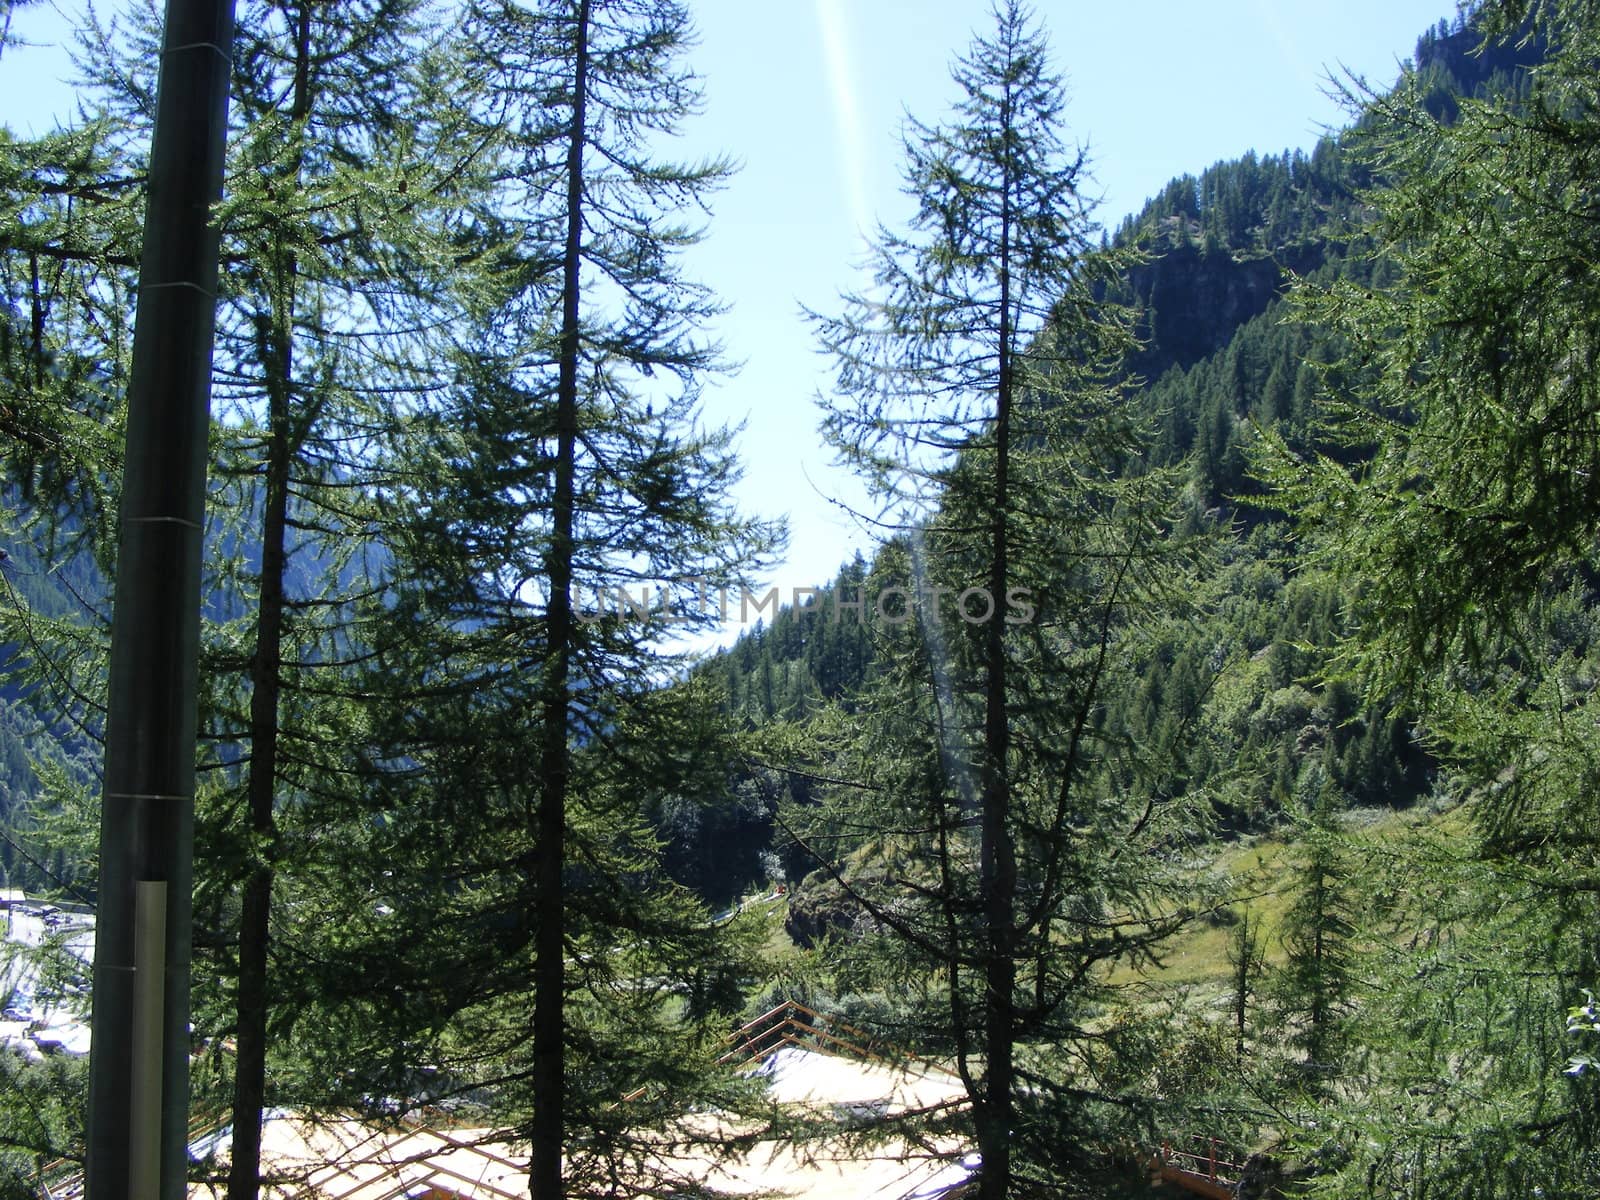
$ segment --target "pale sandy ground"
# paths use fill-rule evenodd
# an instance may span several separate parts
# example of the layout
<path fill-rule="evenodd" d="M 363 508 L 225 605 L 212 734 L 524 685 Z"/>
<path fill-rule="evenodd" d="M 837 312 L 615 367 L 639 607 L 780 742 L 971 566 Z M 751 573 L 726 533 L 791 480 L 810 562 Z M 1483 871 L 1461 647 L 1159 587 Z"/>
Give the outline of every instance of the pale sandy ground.
<path fill-rule="evenodd" d="M 469 1129 L 383 1131 L 354 1120 L 311 1122 L 279 1115 L 267 1123 L 263 1136 L 263 1164 L 296 1178 L 296 1183 L 263 1189 L 263 1195 L 280 1200 L 527 1200 L 526 1149 L 503 1143 L 479 1144 L 483 1133 Z M 743 1159 L 718 1163 L 710 1152 L 664 1151 L 663 1166 L 733 1195 L 786 1197 L 790 1200 L 930 1200 L 966 1179 L 976 1164 L 975 1156 L 960 1157 L 963 1148 L 951 1142 L 924 1148 L 893 1141 L 867 1150 L 824 1141 L 800 1148 L 785 1142 L 760 1142 Z M 903 1070 L 787 1046 L 768 1056 L 758 1070 L 769 1079 L 773 1098 L 783 1103 L 810 1106 L 857 1119 L 961 1101 L 960 1080 L 938 1069 Z M 213 1200 L 212 1188 L 191 1187 L 191 1200 Z M 717 1118 L 703 1117 L 715 1132 Z"/>

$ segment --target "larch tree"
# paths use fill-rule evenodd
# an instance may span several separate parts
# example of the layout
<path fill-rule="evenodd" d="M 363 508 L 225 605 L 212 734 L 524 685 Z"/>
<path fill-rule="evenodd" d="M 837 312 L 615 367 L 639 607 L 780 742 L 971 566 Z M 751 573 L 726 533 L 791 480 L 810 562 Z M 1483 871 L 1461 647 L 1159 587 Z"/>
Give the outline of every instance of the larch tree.
<path fill-rule="evenodd" d="M 381 804 L 384 782 L 364 755 L 372 679 L 359 671 L 381 633 L 382 602 L 395 583 L 392 498 L 407 488 L 382 451 L 406 431 L 408 411 L 426 406 L 445 344 L 432 331 L 461 318 L 488 241 L 464 242 L 453 222 L 487 184 L 479 160 L 487 142 L 446 92 L 453 73 L 446 50 L 415 4 L 380 2 L 330 7 L 306 4 L 247 9 L 236 45 L 239 185 L 225 211 L 224 234 L 239 248 L 228 299 L 223 386 L 235 408 L 224 416 L 225 461 L 260 567 L 242 574 L 249 612 L 242 641 L 224 637 L 217 666 L 241 665 L 248 674 L 248 707 L 221 700 L 214 735 L 235 741 L 218 756 L 222 775 L 242 786 L 242 808 L 230 787 L 214 798 L 223 848 L 242 847 L 239 905 L 229 1200 L 253 1200 L 259 1189 L 259 1133 L 269 1091 L 268 1048 L 312 1012 L 337 971 L 341 943 L 323 929 L 368 899 L 328 885 L 340 842 Z M 213 897 L 228 874 L 224 869 L 210 880 Z"/>
<path fill-rule="evenodd" d="M 1590 1078 L 1564 1078 L 1566 1011 L 1600 968 L 1595 945 L 1596 692 L 1595 539 L 1600 529 L 1600 279 L 1593 268 L 1600 144 L 1600 14 L 1589 0 L 1490 0 L 1473 8 L 1471 26 L 1484 38 L 1538 38 L 1544 59 L 1503 94 L 1438 102 L 1425 78 L 1409 74 L 1392 94 L 1370 99 L 1356 144 L 1374 183 L 1365 194 L 1375 252 L 1393 260 L 1390 285 L 1302 285 L 1301 309 L 1344 339 L 1328 454 L 1296 457 L 1280 446 L 1270 470 L 1331 569 L 1360 582 L 1341 670 L 1366 682 L 1376 701 L 1402 694 L 1417 709 L 1421 734 L 1442 763 L 1441 798 L 1465 802 L 1453 824 L 1416 832 L 1371 895 L 1392 901 L 1370 917 L 1386 935 L 1371 938 L 1360 1039 L 1371 1051 L 1350 1086 L 1360 1103 L 1316 1115 L 1303 1136 L 1347 1148 L 1322 1184 L 1328 1195 L 1414 1196 L 1424 1180 L 1431 1192 L 1489 1197 L 1584 1194 L 1596 1179 L 1596 1094 Z"/>
<path fill-rule="evenodd" d="M 1234 1046 L 1236 1063 L 1241 1068 L 1245 1066 L 1250 1022 L 1251 999 L 1256 991 L 1263 960 L 1258 921 L 1253 922 L 1250 908 L 1246 905 L 1241 909 L 1228 949 L 1228 960 L 1231 971 L 1233 1017 L 1235 1030 Z"/>
<path fill-rule="evenodd" d="M 645 811 L 668 796 L 690 804 L 720 785 L 715 699 L 694 686 L 664 690 L 675 660 L 662 641 L 710 615 L 702 600 L 688 613 L 597 615 L 620 587 L 730 584 L 758 566 L 776 531 L 736 518 L 725 498 L 735 474 L 728 433 L 699 426 L 696 381 L 718 358 L 699 330 L 715 306 L 675 271 L 672 252 L 695 238 L 694 212 L 725 167 L 653 162 L 651 143 L 693 107 L 693 83 L 674 63 L 688 24 L 679 5 L 587 4 L 473 8 L 469 34 L 432 55 L 409 4 L 248 9 L 241 15 L 234 109 L 239 124 L 222 224 L 228 269 L 218 359 L 220 476 L 203 735 L 205 755 L 197 1026 L 213 1047 L 232 1033 L 238 1054 L 212 1056 L 234 1107 L 230 1195 L 254 1195 L 263 1104 L 421 1102 L 426 1062 L 452 1063 L 452 1080 L 485 1083 L 517 1136 L 533 1135 L 539 1189 L 615 1186 L 607 1172 L 638 1167 L 640 1131 L 702 1097 L 717 1014 L 736 999 L 732 941 L 684 891 L 662 885 Z M 136 159 L 151 100 L 136 28 L 128 56 L 111 33 L 90 32 L 112 141 Z"/>
<path fill-rule="evenodd" d="M 735 998 L 725 986 L 729 941 L 687 892 L 665 882 L 645 815 L 667 795 L 704 796 L 723 782 L 713 764 L 727 761 L 714 698 L 698 686 L 665 687 L 680 660 L 669 640 L 716 617 L 698 590 L 733 584 L 759 568 L 777 531 L 734 514 L 726 493 L 736 474 L 728 431 L 703 427 L 697 409 L 699 382 L 720 357 L 703 328 L 718 309 L 704 289 L 681 276 L 676 253 L 695 240 L 707 193 L 727 174 L 724 162 L 677 164 L 655 158 L 660 142 L 694 109 L 697 93 L 679 58 L 689 33 L 687 8 L 658 0 L 551 0 L 530 6 L 490 1 L 471 7 L 459 60 L 469 65 L 462 90 L 497 158 L 495 194 L 471 216 L 472 230 L 505 237 L 494 289 L 455 332 L 444 390 L 417 422 L 427 430 L 426 458 L 405 464 L 413 482 L 400 549 L 407 581 L 379 659 L 417 680 L 415 698 L 390 711 L 381 732 L 384 758 L 417 765 L 413 793 L 377 839 L 431 864 L 450 901 L 419 893 L 385 899 L 388 926 L 417 931 L 407 958 L 431 979 L 429 1005 L 394 1036 L 410 1060 L 448 1063 L 454 1086 L 478 1090 L 507 1133 L 530 1143 L 530 1190 L 542 1197 L 650 1187 L 648 1135 L 704 1096 L 717 1018 Z M 435 644 L 422 631 L 443 627 L 451 638 Z"/>
<path fill-rule="evenodd" d="M 1349 869 L 1332 810 L 1329 787 L 1301 827 L 1303 859 L 1296 874 L 1295 892 L 1279 928 L 1284 958 L 1274 982 L 1278 1007 L 1293 1028 L 1292 1041 L 1304 1051 L 1308 1077 L 1316 1081 L 1335 1077 L 1346 1038 L 1355 985 L 1353 962 L 1356 914 Z"/>
<path fill-rule="evenodd" d="M 906 235 L 880 230 L 871 260 L 875 285 L 834 316 L 811 316 L 821 344 L 839 365 L 835 398 L 826 403 L 825 435 L 878 489 L 896 539 L 867 588 L 867 616 L 885 626 L 878 679 L 829 775 L 854 780 L 815 813 L 795 812 L 801 837 L 881 932 L 878 984 L 913 1000 L 899 1034 L 952 1053 L 970 1099 L 970 1128 L 982 1160 L 979 1195 L 995 1200 L 1025 1186 L 1060 1186 L 1096 1099 L 1093 1090 L 1064 1086 L 1057 1056 L 1090 1058 L 1082 1018 L 1106 962 L 1132 953 L 1176 924 L 1172 872 L 1142 850 L 1183 828 L 1185 805 L 1132 782 L 1145 776 L 1099 718 L 1106 692 L 1161 584 L 1182 575 L 1179 542 L 1163 537 L 1171 480 L 1142 466 L 1143 435 L 1117 384 L 1120 359 L 1133 343 L 1126 315 L 1100 298 L 1124 258 L 1095 248 L 1083 155 L 1062 142 L 1063 85 L 1050 69 L 1044 40 L 1019 2 L 997 4 L 994 29 L 952 67 L 959 95 L 949 123 L 908 125 L 904 189 L 917 206 Z"/>
<path fill-rule="evenodd" d="M 302 1017 L 319 1010 L 332 969 L 308 970 L 328 944 L 320 928 L 349 904 L 349 893 L 307 888 L 331 875 L 317 863 L 369 813 L 372 782 L 363 770 L 364 695 L 351 682 L 374 637 L 362 627 L 393 574 L 379 497 L 399 487 L 383 473 L 382 436 L 407 408 L 423 405 L 434 365 L 428 331 L 447 323 L 474 279 L 473 256 L 483 243 L 464 244 L 448 222 L 481 177 L 474 167 L 483 139 L 464 136 L 465 113 L 449 103 L 433 77 L 449 75 L 414 4 L 377 2 L 340 5 L 244 5 L 237 26 L 227 198 L 218 210 L 224 265 L 217 342 L 200 741 L 202 776 L 197 850 L 196 1025 L 213 1047 L 230 1037 L 235 1053 L 212 1057 L 233 1117 L 228 1189 L 234 1200 L 258 1195 L 260 1121 L 274 1100 L 316 1107 L 319 1088 L 293 1091 L 286 1053 Z M 86 102 L 125 157 L 142 154 L 153 104 L 149 73 L 157 22 L 137 15 L 126 31 L 89 28 Z M 273 1045 L 280 1047 L 276 1085 L 267 1068 Z"/>

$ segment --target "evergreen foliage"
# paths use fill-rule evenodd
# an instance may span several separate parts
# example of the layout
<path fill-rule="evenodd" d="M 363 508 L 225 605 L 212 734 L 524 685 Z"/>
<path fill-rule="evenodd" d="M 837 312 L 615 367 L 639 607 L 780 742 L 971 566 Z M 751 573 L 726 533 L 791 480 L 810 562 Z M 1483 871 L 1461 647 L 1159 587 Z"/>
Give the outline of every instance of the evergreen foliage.
<path fill-rule="evenodd" d="M 1396 266 L 1382 289 L 1344 280 L 1301 292 L 1303 311 L 1339 332 L 1346 367 L 1330 454 L 1278 462 L 1287 505 L 1322 539 L 1322 561 L 1361 580 L 1343 668 L 1379 697 L 1403 689 L 1468 806 L 1458 845 L 1421 844 L 1401 859 L 1398 878 L 1425 897 L 1426 935 L 1385 959 L 1374 999 L 1362 1009 L 1363 1033 L 1374 1049 L 1366 1080 L 1341 1116 L 1359 1148 L 1328 1182 L 1329 1194 L 1413 1195 L 1416 1177 L 1444 1190 L 1484 1196 L 1578 1195 L 1593 1183 L 1594 1093 L 1561 1077 L 1564 1008 L 1595 969 L 1588 865 L 1593 727 L 1586 669 L 1593 595 L 1596 301 L 1589 253 L 1600 124 L 1593 6 L 1582 4 L 1488 4 L 1479 16 L 1492 39 L 1548 43 L 1548 58 L 1505 92 L 1439 102 L 1437 77 L 1420 70 L 1371 105 L 1361 149 L 1372 170 L 1373 243 Z M 1350 448 L 1371 450 L 1351 466 Z"/>
<path fill-rule="evenodd" d="M 720 1028 L 759 972 L 742 923 L 709 918 L 750 886 L 792 881 L 791 930 L 851 1018 L 960 1066 L 975 1106 L 928 1125 L 977 1137 L 986 1194 L 1050 1189 L 1136 1126 L 1280 1135 L 1306 1190 L 1331 1196 L 1580 1196 L 1593 1190 L 1596 1092 L 1564 1020 L 1595 978 L 1593 848 L 1596 517 L 1594 202 L 1600 122 L 1592 0 L 1492 0 L 1424 34 L 1397 90 L 1361 92 L 1357 125 L 1306 153 L 1248 155 L 1175 180 L 1097 250 L 1040 38 L 1014 3 L 956 71 L 965 98 L 949 124 L 909 126 L 907 181 L 921 204 L 909 234 L 881 233 L 875 287 L 815 326 L 841 368 L 827 433 L 880 489 L 886 544 L 695 672 L 660 649 L 671 595 L 649 617 L 616 604 L 617 589 L 738 585 L 772 538 L 727 509 L 732 440 L 698 424 L 695 386 L 719 356 L 696 332 L 715 304 L 672 265 L 724 163 L 661 164 L 652 149 L 695 103 L 680 61 L 687 11 L 664 0 L 483 1 L 434 25 L 408 4 L 246 6 L 241 15 L 221 331 L 205 698 L 196 1024 L 208 1096 L 237 1093 L 234 1196 L 254 1191 L 248 1132 L 264 1104 L 390 1110 L 442 1104 L 534 1143 L 540 1194 L 625 1188 L 653 1136 L 696 1104 L 738 1109 L 750 1090 L 710 1069 Z M 0 131 L 0 431 L 6 523 L 0 728 L 0 867 L 9 886 L 93 888 L 90 808 L 144 131 L 150 118 L 150 26 L 88 31 L 96 88 L 77 127 L 35 139 Z M 1183 891 L 1212 844 L 1310 812 L 1281 928 L 1253 909 L 1233 928 L 1228 1030 L 1200 999 L 1117 989 L 1201 899 Z M 71 1066 L 5 1061 L 0 1156 L 17 1177 L 77 1138 Z M 1408 835 L 1358 860 L 1341 810 L 1425 799 Z M 1283 1020 L 1251 1020 L 1258 988 Z"/>
<path fill-rule="evenodd" d="M 1287 957 L 1275 982 L 1276 1004 L 1294 1030 L 1290 1042 L 1304 1052 L 1308 1078 L 1319 1079 L 1335 1076 L 1353 999 L 1352 960 L 1356 928 L 1350 881 L 1333 821 L 1331 790 L 1325 782 L 1320 789 L 1301 840 L 1305 858 L 1295 883 L 1296 894 L 1285 917 L 1281 933 Z"/>
<path fill-rule="evenodd" d="M 713 587 L 738 583 L 761 564 L 775 531 L 735 515 L 724 495 L 735 474 L 727 432 L 698 425 L 697 382 L 718 360 L 697 328 L 714 303 L 676 269 L 676 251 L 698 236 L 682 219 L 726 173 L 723 163 L 675 164 L 656 160 L 650 134 L 671 130 L 695 103 L 692 82 L 677 60 L 689 23 L 681 5 L 584 1 L 526 7 L 488 3 L 469 10 L 457 51 L 463 99 L 493 160 L 496 188 L 470 211 L 470 223 L 498 239 L 496 271 L 447 349 L 447 380 L 401 438 L 384 441 L 404 509 L 394 542 L 401 587 L 373 644 L 373 763 L 403 764 L 389 807 L 351 870 L 367 884 L 382 950 L 364 969 L 414 1000 L 396 1007 L 351 997 L 360 1045 L 389 1047 L 394 1063 L 435 1063 L 443 1096 L 473 1094 L 505 1135 L 532 1141 L 531 1186 L 543 1196 L 661 1187 L 643 1167 L 651 1137 L 697 1104 L 731 1105 L 738 1090 L 714 1066 L 717 1024 L 737 1002 L 745 948 L 688 891 L 660 877 L 658 841 L 644 814 L 699 803 L 726 780 L 719 707 L 702 686 L 666 687 L 677 661 L 661 647 L 671 606 L 617 612 L 612 597 L 689 578 Z M 403 1070 L 382 1086 L 404 1095 Z"/>
<path fill-rule="evenodd" d="M 854 989 L 895 996 L 890 1019 L 952 1055 L 966 1087 L 983 1197 L 1067 1186 L 1093 1105 L 1122 1099 L 1061 1086 L 1061 1057 L 1083 1052 L 1083 1020 L 1102 966 L 1156 939 L 1175 924 L 1174 873 L 1138 850 L 1186 835 L 1191 815 L 1124 761 L 1096 719 L 1117 664 L 1138 635 L 1161 578 L 1183 571 L 1183 541 L 1163 537 L 1167 483 L 1159 473 L 1116 473 L 1141 455 L 1140 431 L 1114 381 L 1132 336 L 1121 312 L 1096 300 L 1095 281 L 1113 278 L 1125 257 L 1090 254 L 1094 229 L 1081 190 L 1085 161 L 1061 142 L 1062 95 L 1041 36 L 1019 4 L 1006 2 L 952 73 L 962 95 L 949 124 L 908 126 L 905 188 L 919 204 L 907 236 L 881 230 L 873 257 L 875 291 L 848 299 L 842 317 L 812 316 L 821 342 L 838 364 L 837 399 L 826 408 L 824 434 L 870 480 L 903 534 L 874 563 L 881 630 L 874 643 L 876 678 L 824 773 L 852 786 L 826 790 L 817 813 L 796 809 L 789 818 L 823 871 L 862 909 L 871 929 Z"/>
<path fill-rule="evenodd" d="M 0 1093 L 7 1101 L 0 1105 L 0 1196 L 10 1200 L 31 1200 L 38 1195 L 37 1185 L 46 1167 L 57 1164 L 59 1160 L 80 1154 L 87 1082 L 87 1061 L 56 1055 L 40 1061 L 29 1061 L 10 1047 L 0 1048 Z"/>
<path fill-rule="evenodd" d="M 1236 931 L 1229 948 L 1228 960 L 1232 970 L 1233 994 L 1232 998 L 1235 1032 L 1235 1059 L 1240 1070 L 1245 1069 L 1250 1023 L 1251 999 L 1255 992 L 1263 961 L 1259 923 L 1252 923 L 1251 912 L 1247 904 L 1239 915 Z"/>

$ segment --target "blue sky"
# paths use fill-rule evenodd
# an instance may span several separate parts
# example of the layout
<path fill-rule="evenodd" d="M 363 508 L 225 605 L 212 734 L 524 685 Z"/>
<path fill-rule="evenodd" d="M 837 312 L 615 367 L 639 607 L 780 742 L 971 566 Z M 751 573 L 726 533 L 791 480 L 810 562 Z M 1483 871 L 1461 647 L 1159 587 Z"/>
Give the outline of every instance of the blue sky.
<path fill-rule="evenodd" d="M 858 495 L 819 442 L 814 396 L 832 380 L 797 313 L 800 304 L 830 312 L 839 290 L 863 287 L 864 231 L 879 219 L 892 224 L 910 211 L 899 191 L 899 135 L 907 110 L 926 122 L 942 118 L 954 96 L 947 65 L 988 24 L 985 0 L 810 0 L 754 5 L 745 0 L 700 0 L 694 6 L 702 36 L 695 59 L 704 79 L 707 106 L 687 138 L 695 147 L 720 148 L 743 161 L 743 170 L 717 199 L 707 239 L 694 253 L 692 268 L 733 306 L 720 331 L 743 370 L 709 390 L 708 410 L 718 419 L 744 420 L 745 506 L 791 519 L 791 554 L 774 582 L 788 590 L 822 580 L 870 538 L 827 497 Z M 1036 6 L 1068 88 L 1068 135 L 1090 149 L 1101 223 L 1113 227 L 1173 177 L 1252 150 L 1264 153 L 1311 147 L 1321 132 L 1347 123 L 1327 81 L 1347 68 L 1387 85 L 1423 30 L 1455 12 L 1450 0 L 1127 0 L 1121 3 L 1041 0 Z"/>
<path fill-rule="evenodd" d="M 704 83 L 705 105 L 674 150 L 686 156 L 726 152 L 743 168 L 716 198 L 706 240 L 692 251 L 687 268 L 732 307 L 715 329 L 740 371 L 707 387 L 705 416 L 714 423 L 745 422 L 739 446 L 746 470 L 739 497 L 745 510 L 790 517 L 790 555 L 769 581 L 785 591 L 823 581 L 870 538 L 831 501 L 860 499 L 820 443 L 815 395 L 829 385 L 829 366 L 815 353 L 799 305 L 830 312 L 840 291 L 863 286 L 864 234 L 879 220 L 893 224 L 909 210 L 899 191 L 899 134 L 906 111 L 930 122 L 942 118 L 953 95 L 947 65 L 989 21 L 987 0 L 690 0 L 701 36 L 691 58 Z M 1173 177 L 1240 154 L 1310 147 L 1323 130 L 1346 123 L 1327 81 L 1346 68 L 1387 85 L 1423 30 L 1455 12 L 1448 0 L 1038 0 L 1036 7 L 1069 90 L 1068 134 L 1090 150 L 1101 223 L 1113 227 Z M 0 61 L 0 120 L 20 131 L 46 129 L 71 106 L 64 55 L 46 48 L 8 50 Z M 66 20 L 47 2 L 15 14 L 13 30 L 42 43 L 60 39 Z"/>

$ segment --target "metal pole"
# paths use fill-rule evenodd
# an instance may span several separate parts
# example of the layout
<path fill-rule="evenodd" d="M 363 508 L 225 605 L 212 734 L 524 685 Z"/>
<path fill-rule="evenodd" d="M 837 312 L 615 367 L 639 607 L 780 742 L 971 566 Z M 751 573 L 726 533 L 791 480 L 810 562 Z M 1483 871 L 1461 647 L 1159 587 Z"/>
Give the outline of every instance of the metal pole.
<path fill-rule="evenodd" d="M 168 0 L 150 169 L 130 383 L 109 683 L 94 973 L 87 1156 L 87 1195 L 94 1200 L 178 1200 L 186 1194 L 193 801 L 200 576 L 218 241 L 209 210 L 221 194 L 233 26 L 233 0 Z"/>

